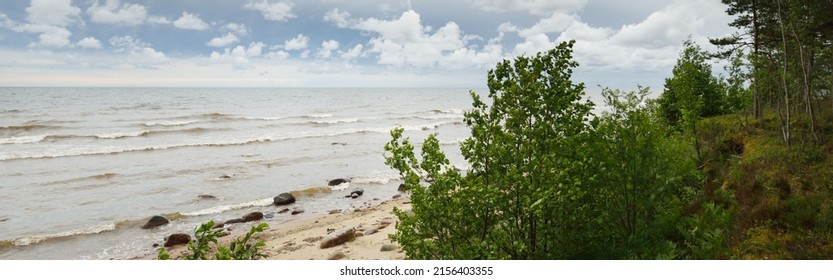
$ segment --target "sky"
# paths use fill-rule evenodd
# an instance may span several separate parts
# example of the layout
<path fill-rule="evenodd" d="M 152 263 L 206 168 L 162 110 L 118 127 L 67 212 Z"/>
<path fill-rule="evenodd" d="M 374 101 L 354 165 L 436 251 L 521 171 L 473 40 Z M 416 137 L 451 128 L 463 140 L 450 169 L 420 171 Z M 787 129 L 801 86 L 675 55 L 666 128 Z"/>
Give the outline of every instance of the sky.
<path fill-rule="evenodd" d="M 446 87 L 485 88 L 487 71 L 502 60 L 549 50 L 564 40 L 576 40 L 573 57 L 580 65 L 574 72 L 574 80 L 592 87 L 634 88 L 638 85 L 659 88 L 670 74 L 685 39 L 689 38 L 709 50 L 708 39 L 734 33 L 728 24 L 731 20 L 720 0 L 415 0 L 411 1 L 393 0 L 306 0 L 5 0 L 0 3 L 0 86 L 120 86 L 175 87 Z"/>

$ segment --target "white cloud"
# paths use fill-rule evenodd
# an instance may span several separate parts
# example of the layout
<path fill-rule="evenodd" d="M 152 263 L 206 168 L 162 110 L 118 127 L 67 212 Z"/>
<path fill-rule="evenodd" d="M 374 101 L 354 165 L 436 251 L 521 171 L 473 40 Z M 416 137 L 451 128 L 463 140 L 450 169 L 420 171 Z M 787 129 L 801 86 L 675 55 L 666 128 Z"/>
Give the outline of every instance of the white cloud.
<path fill-rule="evenodd" d="M 207 43 L 208 46 L 215 47 L 224 47 L 233 44 L 237 43 L 240 41 L 238 37 L 238 36 L 233 33 L 230 32 L 221 37 L 217 37 L 213 38 L 208 42 Z"/>
<path fill-rule="evenodd" d="M 481 68 L 485 66 L 490 66 L 502 58 L 502 47 L 497 46 L 498 40 L 492 40 L 481 48 L 468 44 L 473 40 L 478 39 L 477 36 L 466 35 L 455 22 L 449 22 L 432 33 L 432 28 L 422 25 L 420 15 L 412 9 L 403 13 L 398 19 L 390 20 L 382 20 L 374 18 L 359 20 L 350 28 L 379 34 L 368 42 L 366 53 L 378 54 L 377 63 L 398 67 L 435 68 L 457 69 L 468 68 Z"/>
<path fill-rule="evenodd" d="M 347 19 L 350 17 L 350 13 L 346 11 L 341 11 L 337 8 L 334 8 L 326 13 L 323 19 L 324 21 L 336 24 L 340 28 L 346 28 L 350 25 Z"/>
<path fill-rule="evenodd" d="M 78 47 L 94 49 L 100 49 L 101 47 L 101 42 L 95 38 L 93 37 L 86 37 L 77 42 L 76 44 Z"/>
<path fill-rule="evenodd" d="M 187 12 L 183 12 L 181 17 L 174 21 L 173 24 L 176 27 L 181 29 L 198 30 L 207 30 L 210 26 L 206 23 L 196 14 L 192 14 Z"/>
<path fill-rule="evenodd" d="M 92 21 L 97 23 L 110 24 L 138 25 L 144 23 L 147 18 L 147 10 L 145 6 L 138 4 L 134 4 L 130 3 L 120 4 L 119 0 L 106 0 L 104 5 L 100 5 L 98 0 L 97 0 L 87 9 L 87 13 Z"/>
<path fill-rule="evenodd" d="M 329 40 L 322 42 L 322 46 L 317 55 L 322 58 L 330 58 L 332 53 L 334 50 L 338 50 L 339 46 L 339 42 L 335 40 Z"/>
<path fill-rule="evenodd" d="M 31 23 L 36 24 L 59 26 L 66 26 L 74 22 L 79 21 L 80 10 L 78 7 L 72 6 L 71 0 L 32 0 L 29 6 L 25 10 L 27 14 L 26 20 Z"/>
<path fill-rule="evenodd" d="M 30 46 L 34 46 L 51 47 L 60 48 L 68 46 L 71 44 L 69 37 L 71 36 L 71 32 L 66 29 L 62 27 L 48 26 L 50 30 L 39 35 L 39 43 Z"/>
<path fill-rule="evenodd" d="M 306 36 L 302 34 L 299 34 L 298 36 L 292 39 L 285 41 L 284 45 L 284 49 L 287 50 L 299 50 L 306 49 L 308 46 L 309 37 Z"/>
<path fill-rule="evenodd" d="M 293 5 L 291 2 L 285 1 L 274 2 L 269 0 L 262 0 L 256 2 L 252 1 L 242 7 L 246 9 L 259 11 L 263 15 L 265 19 L 273 21 L 286 21 L 291 18 L 295 18 L 297 16 L 292 13 L 292 9 Z"/>
<path fill-rule="evenodd" d="M 534 15 L 545 16 L 557 12 L 573 12 L 579 10 L 586 4 L 587 0 L 508 0 L 469 0 L 477 7 L 483 10 L 493 12 L 515 12 L 520 11 L 527 12 Z"/>
<path fill-rule="evenodd" d="M 220 28 L 221 32 L 222 31 L 233 33 L 240 36 L 247 36 L 251 33 L 250 32 L 249 28 L 244 24 L 233 23 L 229 23 Z"/>
<path fill-rule="evenodd" d="M 159 65 L 167 63 L 170 61 L 163 52 L 153 49 L 151 45 L 131 36 L 120 36 L 118 37 L 114 37 L 109 40 L 110 45 L 114 47 L 117 53 L 127 53 L 126 66 L 138 68 L 154 68 Z"/>
<path fill-rule="evenodd" d="M 261 56 L 265 44 L 261 42 L 253 42 L 248 47 L 241 45 L 239 45 L 233 48 L 225 48 L 223 53 L 215 52 L 217 51 L 212 52 L 209 58 L 210 62 L 218 64 L 230 64 L 234 70 L 245 70 L 256 69 L 255 65 L 250 59 Z"/>
<path fill-rule="evenodd" d="M 364 55 L 364 47 L 362 44 L 358 44 L 346 52 L 342 52 L 341 54 L 341 58 L 344 59 L 355 59 Z"/>
<path fill-rule="evenodd" d="M 171 21 L 167 18 L 160 16 L 148 16 L 147 21 L 148 23 L 157 24 L 171 24 Z"/>

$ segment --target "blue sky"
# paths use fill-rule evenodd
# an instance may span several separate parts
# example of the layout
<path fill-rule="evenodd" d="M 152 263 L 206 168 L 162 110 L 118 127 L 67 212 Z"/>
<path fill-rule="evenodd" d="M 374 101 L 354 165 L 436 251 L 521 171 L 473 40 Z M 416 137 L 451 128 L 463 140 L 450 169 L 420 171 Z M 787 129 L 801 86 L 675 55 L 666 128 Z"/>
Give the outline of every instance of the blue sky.
<path fill-rule="evenodd" d="M 669 76 L 684 40 L 688 36 L 708 49 L 707 38 L 733 33 L 727 24 L 730 20 L 719 0 L 459 0 L 388 1 L 288 0 L 147 0 L 12 0 L 0 2 L 0 86 L 210 86 L 250 87 L 484 87 L 487 70 L 503 59 L 546 50 L 565 40 L 575 39 L 574 56 L 580 65 L 573 77 L 591 87 L 598 85 L 621 88 L 633 88 L 638 84 L 660 89 L 665 77 Z"/>

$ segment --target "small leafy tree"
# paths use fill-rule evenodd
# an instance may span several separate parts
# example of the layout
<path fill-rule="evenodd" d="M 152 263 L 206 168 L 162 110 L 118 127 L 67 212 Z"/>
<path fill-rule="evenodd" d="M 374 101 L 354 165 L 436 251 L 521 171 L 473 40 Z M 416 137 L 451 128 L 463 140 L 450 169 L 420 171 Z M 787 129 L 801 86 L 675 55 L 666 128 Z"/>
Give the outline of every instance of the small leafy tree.
<path fill-rule="evenodd" d="M 708 53 L 702 50 L 699 46 L 689 39 L 684 42 L 684 48 L 672 71 L 673 77 L 665 79 L 665 88 L 658 100 L 661 114 L 670 125 L 693 133 L 698 118 L 718 115 L 724 113 L 725 99 L 717 79 L 712 75 L 711 66 L 707 63 Z"/>
<path fill-rule="evenodd" d="M 472 167 L 465 176 L 454 169 L 440 149 L 435 136 L 429 136 L 422 147 L 421 160 L 416 157 L 413 146 L 399 128 L 391 132 L 393 140 L 385 146 L 387 164 L 396 169 L 404 176 L 406 186 L 412 190 L 413 215 L 399 212 L 398 232 L 391 237 L 402 245 L 411 259 L 527 259 L 582 258 L 594 245 L 596 211 L 582 186 L 593 181 L 596 175 L 589 168 L 593 159 L 585 154 L 589 152 L 592 102 L 582 100 L 585 85 L 573 83 L 570 78 L 577 63 L 572 60 L 573 41 L 562 43 L 550 51 L 531 57 L 519 57 L 512 61 L 505 60 L 488 72 L 489 105 L 472 91 L 473 110 L 465 113 L 465 122 L 471 129 L 472 136 L 462 144 L 461 151 Z M 432 182 L 427 187 L 421 182 Z"/>
<path fill-rule="evenodd" d="M 253 235 L 261 232 L 268 228 L 268 224 L 264 223 L 252 227 L 244 237 L 233 240 L 227 247 L 219 245 L 217 238 L 221 237 L 222 231 L 213 229 L 215 224 L 213 220 L 201 225 L 195 229 L 195 240 L 188 243 L 187 247 L 190 253 L 181 257 L 181 259 L 190 260 L 208 260 L 212 249 L 212 243 L 217 249 L 213 259 L 220 260 L 252 260 L 266 256 L 258 250 L 266 244 L 262 240 L 254 244 L 248 243 Z M 170 260 L 171 256 L 164 247 L 158 253 L 158 259 L 163 260 Z"/>

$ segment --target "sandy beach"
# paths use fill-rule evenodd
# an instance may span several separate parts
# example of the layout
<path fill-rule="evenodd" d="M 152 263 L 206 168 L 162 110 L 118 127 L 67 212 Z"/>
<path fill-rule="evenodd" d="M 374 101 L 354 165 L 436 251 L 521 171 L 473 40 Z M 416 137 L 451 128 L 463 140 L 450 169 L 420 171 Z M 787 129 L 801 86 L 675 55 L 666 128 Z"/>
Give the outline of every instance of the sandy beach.
<path fill-rule="evenodd" d="M 397 260 L 405 258 L 405 254 L 400 247 L 389 239 L 389 235 L 395 231 L 395 225 L 398 219 L 393 213 L 393 209 L 397 208 L 405 210 L 410 209 L 410 199 L 406 197 L 398 197 L 381 203 L 377 205 L 354 209 L 350 211 L 311 217 L 278 224 L 271 224 L 264 232 L 257 234 L 255 238 L 265 241 L 265 246 L 260 250 L 266 255 L 265 259 L 276 260 L 325 260 L 332 259 L 355 260 Z M 352 240 L 333 247 L 322 249 L 320 245 L 325 237 L 331 232 L 352 227 L 355 232 L 355 236 Z M 219 243 L 224 244 L 245 233 L 248 228 L 257 222 L 236 225 L 231 234 L 220 238 Z M 186 245 L 177 245 L 169 249 L 171 256 L 175 258 L 187 251 Z M 155 259 L 155 256 L 148 256 L 142 259 Z"/>

